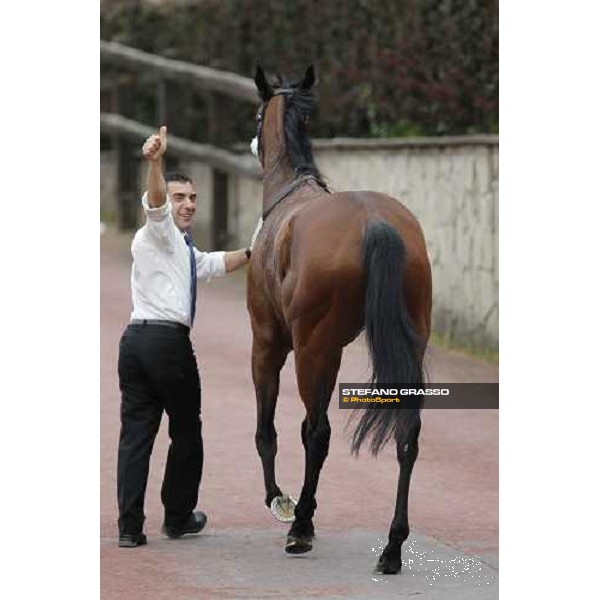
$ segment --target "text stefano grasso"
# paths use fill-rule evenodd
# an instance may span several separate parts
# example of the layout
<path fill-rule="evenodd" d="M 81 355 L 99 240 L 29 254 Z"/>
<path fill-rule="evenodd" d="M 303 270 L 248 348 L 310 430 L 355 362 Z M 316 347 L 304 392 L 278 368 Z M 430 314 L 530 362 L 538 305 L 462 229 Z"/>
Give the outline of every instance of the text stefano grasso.
<path fill-rule="evenodd" d="M 355 394 L 373 396 L 377 395 L 381 396 L 404 395 L 449 395 L 450 392 L 448 388 L 425 388 L 415 387 L 413 388 L 382 388 L 380 389 L 376 388 L 372 389 L 368 388 L 345 388 L 340 391 L 344 395 Z"/>

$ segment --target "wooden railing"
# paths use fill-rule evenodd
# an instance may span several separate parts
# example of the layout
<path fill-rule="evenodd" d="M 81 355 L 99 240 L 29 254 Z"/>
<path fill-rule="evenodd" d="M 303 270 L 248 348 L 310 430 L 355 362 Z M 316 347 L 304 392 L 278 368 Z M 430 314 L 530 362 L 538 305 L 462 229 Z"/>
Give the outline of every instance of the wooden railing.
<path fill-rule="evenodd" d="M 195 85 L 204 90 L 212 91 L 227 95 L 235 99 L 256 104 L 258 100 L 256 89 L 253 80 L 236 74 L 208 67 L 195 65 L 181 61 L 166 58 L 148 53 L 114 42 L 100 41 L 101 58 L 123 66 L 138 68 L 142 68 L 147 72 L 153 72 L 158 74 L 164 79 Z"/>
<path fill-rule="evenodd" d="M 168 168 L 175 168 L 179 158 L 197 158 L 212 167 L 213 187 L 213 246 L 224 246 L 227 242 L 227 212 L 228 174 L 235 174 L 260 179 L 261 173 L 257 164 L 253 165 L 234 153 L 218 147 L 221 135 L 221 128 L 226 120 L 219 97 L 226 96 L 242 102 L 258 104 L 258 98 L 253 80 L 233 73 L 154 55 L 114 42 L 100 41 L 101 60 L 123 69 L 122 75 L 111 80 L 111 111 L 100 114 L 101 132 L 112 135 L 112 143 L 117 155 L 117 207 L 117 225 L 122 229 L 131 229 L 137 226 L 139 188 L 140 148 L 144 138 L 157 131 L 157 125 L 177 121 L 181 126 L 181 116 L 173 100 L 191 87 L 201 90 L 207 103 L 208 117 L 207 144 L 169 133 Z M 157 112 L 154 127 L 128 118 L 132 107 L 131 86 L 136 73 L 152 77 L 155 82 Z M 186 132 L 185 124 L 178 129 Z"/>
<path fill-rule="evenodd" d="M 197 159 L 221 171 L 244 175 L 251 178 L 260 179 L 262 174 L 258 164 L 252 165 L 241 159 L 235 154 L 208 144 L 202 144 L 168 134 L 168 146 L 169 152 L 187 158 Z M 156 128 L 145 125 L 117 114 L 107 113 L 100 113 L 101 130 L 107 133 L 120 135 L 133 140 L 142 140 L 156 132 Z"/>

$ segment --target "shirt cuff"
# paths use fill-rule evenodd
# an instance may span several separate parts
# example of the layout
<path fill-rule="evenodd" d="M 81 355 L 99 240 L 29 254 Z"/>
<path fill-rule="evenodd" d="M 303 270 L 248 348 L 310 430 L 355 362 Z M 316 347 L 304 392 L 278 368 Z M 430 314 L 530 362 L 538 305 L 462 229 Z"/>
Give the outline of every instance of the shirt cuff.
<path fill-rule="evenodd" d="M 172 207 L 169 197 L 167 196 L 165 200 L 164 204 L 158 207 L 150 207 L 148 200 L 148 193 L 147 191 L 143 194 L 141 202 L 145 212 L 149 219 L 156 221 L 160 221 L 165 219 L 170 214 Z"/>
<path fill-rule="evenodd" d="M 204 278 L 206 282 L 210 281 L 214 277 L 220 277 L 226 275 L 225 255 L 225 251 L 216 251 L 208 253 L 208 272 Z"/>

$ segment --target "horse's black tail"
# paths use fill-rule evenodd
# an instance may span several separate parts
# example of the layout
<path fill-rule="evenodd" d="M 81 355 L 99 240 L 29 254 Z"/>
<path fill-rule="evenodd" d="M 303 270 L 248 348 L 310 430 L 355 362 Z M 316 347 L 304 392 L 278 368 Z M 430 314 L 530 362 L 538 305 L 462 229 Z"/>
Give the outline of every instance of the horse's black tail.
<path fill-rule="evenodd" d="M 365 323 L 366 337 L 373 370 L 371 381 L 377 387 L 391 383 L 417 386 L 423 383 L 423 342 L 417 332 L 408 312 L 403 291 L 403 279 L 406 262 L 406 250 L 403 242 L 396 230 L 388 224 L 380 220 L 370 220 L 367 224 L 363 241 L 363 262 L 367 279 L 365 302 Z M 368 436 L 371 440 L 371 449 L 375 456 L 393 435 L 399 435 L 404 440 L 418 420 L 422 403 L 413 401 L 410 408 L 386 408 L 368 407 L 361 410 L 362 415 L 353 435 L 351 447 L 353 452 L 357 454 L 361 445 Z"/>

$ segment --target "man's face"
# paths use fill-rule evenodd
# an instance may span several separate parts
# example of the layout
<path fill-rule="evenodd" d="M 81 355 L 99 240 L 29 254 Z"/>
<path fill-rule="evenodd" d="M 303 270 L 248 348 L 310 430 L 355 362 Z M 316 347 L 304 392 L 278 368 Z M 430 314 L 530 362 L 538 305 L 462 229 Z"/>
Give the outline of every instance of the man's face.
<path fill-rule="evenodd" d="M 196 191 L 190 182 L 181 182 L 173 181 L 167 183 L 167 191 L 172 203 L 172 215 L 175 223 L 178 228 L 183 231 L 190 228 L 196 208 Z"/>

